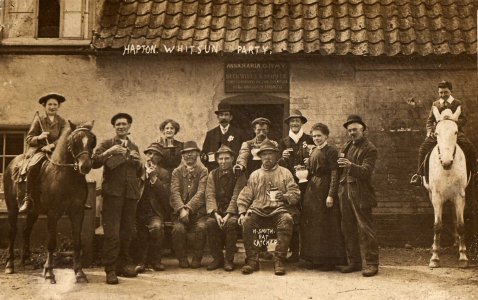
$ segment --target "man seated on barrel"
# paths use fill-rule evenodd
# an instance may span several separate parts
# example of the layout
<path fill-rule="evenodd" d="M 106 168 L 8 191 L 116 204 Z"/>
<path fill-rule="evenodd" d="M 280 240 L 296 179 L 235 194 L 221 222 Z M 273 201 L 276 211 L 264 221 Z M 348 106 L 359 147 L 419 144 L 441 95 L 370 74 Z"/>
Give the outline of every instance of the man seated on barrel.
<path fill-rule="evenodd" d="M 170 203 L 174 213 L 173 218 L 172 240 L 173 248 L 178 259 L 180 268 L 200 268 L 206 241 L 206 222 L 207 218 L 205 204 L 205 192 L 208 173 L 207 169 L 198 162 L 200 150 L 195 141 L 189 141 L 184 143 L 184 147 L 181 151 L 184 163 L 174 170 L 172 174 Z M 193 248 L 193 256 L 191 264 L 188 262 L 186 245 L 188 242 L 188 234 L 192 235 L 188 245 Z"/>
<path fill-rule="evenodd" d="M 266 240 L 258 238 L 258 232 L 265 229 L 272 229 L 276 231 L 277 235 L 277 244 L 275 250 L 274 265 L 275 275 L 285 275 L 285 270 L 283 264 L 285 260 L 293 231 L 293 221 L 292 214 L 297 212 L 296 204 L 299 200 L 300 194 L 299 188 L 289 170 L 278 165 L 279 153 L 277 145 L 271 141 L 267 141 L 262 144 L 257 154 L 261 157 L 262 167 L 252 173 L 246 185 L 239 195 L 237 202 L 239 214 L 240 214 L 238 223 L 243 226 L 243 232 L 244 244 L 246 252 L 246 264 L 242 269 L 242 274 L 249 274 L 258 269 L 259 265 L 258 260 L 258 248 L 267 243 Z"/>
<path fill-rule="evenodd" d="M 170 185 L 171 179 L 168 171 L 160 166 L 163 158 L 163 150 L 159 143 L 152 143 L 144 152 L 146 156 L 146 163 L 144 167 L 142 194 L 137 206 L 137 239 L 136 250 L 138 261 L 136 268 L 137 273 L 141 273 L 145 271 L 147 259 L 150 266 L 156 271 L 161 271 L 165 270 L 165 266 L 161 262 L 161 253 L 164 236 L 164 221 L 168 219 L 171 212 L 169 201 L 170 193 Z"/>
<path fill-rule="evenodd" d="M 206 191 L 206 207 L 209 218 L 207 222 L 208 242 L 211 253 L 213 257 L 213 261 L 207 268 L 207 270 L 214 270 L 224 265 L 225 271 L 231 271 L 235 268 L 233 263 L 239 226 L 238 227 L 237 205 L 236 201 L 238 196 L 246 182 L 245 174 L 236 178 L 232 171 L 232 166 L 235 154 L 228 146 L 222 145 L 215 153 L 215 160 L 219 165 L 219 167 L 211 171 L 208 177 Z M 225 246 L 225 258 L 222 252 Z"/>

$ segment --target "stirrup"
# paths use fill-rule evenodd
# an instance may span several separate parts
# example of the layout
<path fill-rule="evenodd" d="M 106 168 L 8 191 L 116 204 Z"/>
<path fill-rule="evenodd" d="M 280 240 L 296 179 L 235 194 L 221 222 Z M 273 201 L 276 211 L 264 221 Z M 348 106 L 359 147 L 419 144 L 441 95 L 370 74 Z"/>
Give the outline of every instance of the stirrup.
<path fill-rule="evenodd" d="M 411 179 L 410 182 L 411 185 L 418 186 L 422 186 L 422 176 L 418 174 L 414 174 Z"/>
<path fill-rule="evenodd" d="M 19 213 L 27 212 L 30 211 L 33 203 L 32 204 L 33 199 L 27 193 L 24 198 L 22 206 L 19 209 Z"/>

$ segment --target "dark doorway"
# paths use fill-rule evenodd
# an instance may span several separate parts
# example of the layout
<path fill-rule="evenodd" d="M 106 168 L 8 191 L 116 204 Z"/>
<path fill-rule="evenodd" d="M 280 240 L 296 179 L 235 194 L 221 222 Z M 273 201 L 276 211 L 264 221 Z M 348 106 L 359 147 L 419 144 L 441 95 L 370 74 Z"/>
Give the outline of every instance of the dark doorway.
<path fill-rule="evenodd" d="M 59 0 L 40 0 L 38 8 L 38 38 L 59 38 L 60 18 L 60 5 Z"/>
<path fill-rule="evenodd" d="M 234 118 L 232 122 L 236 126 L 242 130 L 246 138 L 250 139 L 254 137 L 254 133 L 251 126 L 251 123 L 255 118 L 262 117 L 268 118 L 272 124 L 269 135 L 269 138 L 278 142 L 284 135 L 285 131 L 283 119 L 288 115 L 289 107 L 288 99 L 264 94 L 244 94 L 242 95 L 235 96 L 222 100 L 232 106 Z"/>

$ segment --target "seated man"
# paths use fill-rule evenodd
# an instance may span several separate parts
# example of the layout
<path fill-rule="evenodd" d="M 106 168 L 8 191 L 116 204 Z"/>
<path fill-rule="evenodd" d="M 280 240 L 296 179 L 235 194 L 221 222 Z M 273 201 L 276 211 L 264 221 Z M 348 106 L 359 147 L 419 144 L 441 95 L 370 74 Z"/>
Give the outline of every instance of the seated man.
<path fill-rule="evenodd" d="M 439 113 L 446 109 L 450 109 L 454 113 L 460 106 L 461 112 L 457 122 L 458 130 L 457 142 L 465 154 L 468 171 L 474 174 L 476 157 L 476 150 L 469 140 L 464 136 L 463 128 L 467 121 L 466 112 L 461 101 L 455 98 L 451 95 L 452 85 L 449 81 L 441 81 L 438 85 L 438 90 L 440 99 L 433 102 L 433 106 L 438 108 Z M 413 175 L 410 184 L 417 186 L 421 186 L 422 184 L 423 169 L 425 157 L 435 146 L 437 142 L 434 132 L 437 121 L 433 112 L 433 107 L 432 108 L 426 123 L 427 135 L 425 140 L 422 144 L 419 149 L 418 166 L 416 174 Z"/>
<path fill-rule="evenodd" d="M 262 167 L 251 174 L 246 186 L 241 192 L 238 197 L 237 203 L 240 216 L 238 222 L 243 228 L 244 245 L 246 252 L 246 264 L 242 269 L 242 274 L 249 274 L 258 269 L 258 253 L 257 249 L 261 241 L 257 237 L 257 229 L 274 229 L 277 233 L 277 243 L 275 251 L 274 263 L 275 275 L 285 275 L 285 270 L 283 264 L 286 257 L 293 230 L 293 221 L 292 214 L 297 212 L 296 204 L 298 203 L 300 195 L 299 188 L 289 170 L 278 165 L 279 153 L 277 145 L 271 141 L 267 141 L 262 144 L 257 154 L 261 157 Z"/>
<path fill-rule="evenodd" d="M 137 245 L 136 249 L 138 258 L 138 264 L 135 269 L 139 274 L 145 271 L 148 254 L 149 265 L 156 271 L 163 271 L 165 268 L 161 261 L 161 251 L 164 235 L 164 221 L 169 218 L 171 211 L 169 203 L 170 191 L 170 176 L 168 171 L 160 166 L 163 158 L 163 150 L 158 143 L 152 143 L 144 152 L 147 158 L 146 164 L 144 167 L 143 183 L 141 197 L 137 205 Z"/>
<path fill-rule="evenodd" d="M 196 143 L 192 141 L 184 142 L 184 147 L 181 152 L 184 164 L 175 169 L 172 174 L 170 203 L 174 213 L 173 218 L 172 240 L 173 248 L 178 259 L 180 268 L 200 268 L 206 239 L 206 221 L 205 194 L 208 172 L 206 168 L 198 163 L 198 159 L 200 151 Z M 193 258 L 190 266 L 187 256 L 187 251 L 186 244 L 188 241 L 188 232 L 192 235 L 189 245 L 193 248 Z"/>
<path fill-rule="evenodd" d="M 224 270 L 231 272 L 234 268 L 233 262 L 236 249 L 236 244 L 239 227 L 237 213 L 237 196 L 245 185 L 246 181 L 245 175 L 236 178 L 232 171 L 232 166 L 235 154 L 228 146 L 222 145 L 215 153 L 215 160 L 219 165 L 219 167 L 211 171 L 208 177 L 206 189 L 206 207 L 209 218 L 207 222 L 208 243 L 214 261 L 207 267 L 207 270 L 214 270 L 224 265 Z M 225 259 L 222 251 L 225 246 Z"/>

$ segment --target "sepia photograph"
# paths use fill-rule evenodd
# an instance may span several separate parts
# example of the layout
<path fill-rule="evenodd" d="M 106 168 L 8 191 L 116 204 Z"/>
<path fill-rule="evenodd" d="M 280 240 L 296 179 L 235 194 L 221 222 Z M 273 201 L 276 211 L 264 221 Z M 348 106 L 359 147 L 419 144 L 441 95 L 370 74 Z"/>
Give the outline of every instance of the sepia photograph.
<path fill-rule="evenodd" d="M 0 0 L 0 267 L 0 299 L 464 299 L 478 298 L 478 79 L 477 32 L 478 0 Z"/>

